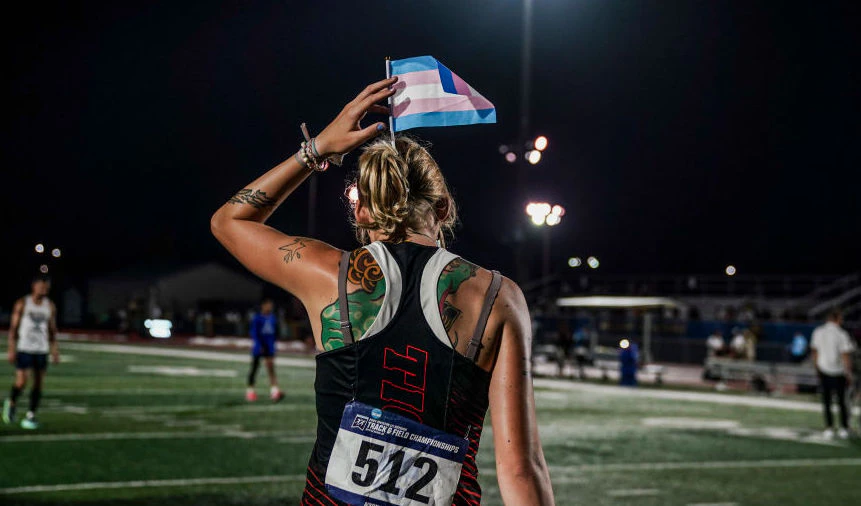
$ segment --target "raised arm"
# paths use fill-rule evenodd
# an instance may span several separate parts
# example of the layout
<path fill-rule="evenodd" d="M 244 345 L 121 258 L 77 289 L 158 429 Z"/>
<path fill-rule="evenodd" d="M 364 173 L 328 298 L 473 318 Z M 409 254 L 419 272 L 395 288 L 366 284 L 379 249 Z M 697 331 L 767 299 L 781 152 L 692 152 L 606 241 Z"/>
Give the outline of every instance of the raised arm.
<path fill-rule="evenodd" d="M 211 220 L 211 230 L 218 241 L 247 268 L 258 276 L 292 293 L 305 303 L 311 297 L 314 289 L 337 268 L 340 250 L 317 240 L 285 234 L 264 224 L 271 214 L 312 172 L 292 156 L 247 185 L 216 211 Z M 395 91 L 388 89 L 397 79 L 387 79 L 370 85 L 343 109 L 336 119 L 317 136 L 315 146 L 322 158 L 337 153 L 347 153 L 375 136 L 384 129 L 384 123 L 377 123 L 363 129 L 358 124 L 367 112 L 388 114 L 388 109 L 375 103 L 392 95 Z"/>
<path fill-rule="evenodd" d="M 492 420 L 498 481 L 503 501 L 507 505 L 549 506 L 554 504 L 553 491 L 538 432 L 530 367 L 531 341 L 531 328 L 528 310 L 521 290 L 513 282 L 506 280 L 496 303 L 506 314 L 497 362 L 493 372 L 490 389 L 490 405 Z"/>
<path fill-rule="evenodd" d="M 17 346 L 18 332 L 20 324 L 20 320 L 23 313 L 24 303 L 24 299 L 19 299 L 13 306 L 8 337 L 7 352 L 8 361 L 13 364 L 15 363 Z"/>

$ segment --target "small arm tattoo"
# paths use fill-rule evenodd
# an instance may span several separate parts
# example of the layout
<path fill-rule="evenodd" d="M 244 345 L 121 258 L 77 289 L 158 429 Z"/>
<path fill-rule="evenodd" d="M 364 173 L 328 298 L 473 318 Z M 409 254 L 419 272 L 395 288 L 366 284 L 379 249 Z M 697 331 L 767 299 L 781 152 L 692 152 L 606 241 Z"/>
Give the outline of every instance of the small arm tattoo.
<path fill-rule="evenodd" d="M 228 203 L 233 204 L 248 204 L 258 209 L 271 207 L 275 205 L 276 201 L 275 199 L 268 197 L 265 191 L 247 188 L 237 192 L 234 196 L 229 199 Z"/>
<path fill-rule="evenodd" d="M 285 263 L 289 263 L 296 259 L 301 259 L 302 255 L 301 250 L 307 247 L 307 243 L 311 241 L 311 239 L 303 238 L 297 238 L 292 242 L 278 248 L 280 251 L 284 252 L 283 260 Z"/>

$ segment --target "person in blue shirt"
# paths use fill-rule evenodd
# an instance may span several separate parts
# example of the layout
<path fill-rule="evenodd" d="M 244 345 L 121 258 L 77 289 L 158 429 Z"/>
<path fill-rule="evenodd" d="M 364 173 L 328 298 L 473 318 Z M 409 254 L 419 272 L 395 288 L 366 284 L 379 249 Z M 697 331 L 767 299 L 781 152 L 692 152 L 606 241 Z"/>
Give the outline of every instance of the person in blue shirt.
<path fill-rule="evenodd" d="M 273 402 L 278 402 L 284 398 L 284 394 L 278 387 L 275 369 L 276 340 L 278 331 L 277 318 L 274 311 L 274 304 L 272 300 L 267 299 L 262 302 L 259 313 L 255 314 L 250 324 L 250 334 L 252 341 L 252 361 L 247 384 L 246 400 L 252 402 L 257 400 L 255 385 L 257 371 L 262 357 L 265 364 L 270 382 L 270 397 Z"/>
<path fill-rule="evenodd" d="M 791 361 L 794 363 L 799 363 L 806 359 L 808 352 L 808 340 L 801 331 L 796 331 L 789 348 Z"/>

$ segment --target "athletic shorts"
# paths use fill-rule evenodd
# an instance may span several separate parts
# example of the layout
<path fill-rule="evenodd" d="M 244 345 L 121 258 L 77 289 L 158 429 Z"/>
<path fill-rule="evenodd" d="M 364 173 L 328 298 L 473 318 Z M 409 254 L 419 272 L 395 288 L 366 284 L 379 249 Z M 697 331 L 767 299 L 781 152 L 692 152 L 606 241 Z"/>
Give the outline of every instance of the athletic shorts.
<path fill-rule="evenodd" d="M 266 358 L 275 356 L 276 347 L 275 343 L 275 339 L 268 339 L 264 338 L 264 339 L 255 340 L 252 351 L 252 355 L 256 357 L 266 357 Z"/>
<path fill-rule="evenodd" d="M 43 353 L 38 353 L 16 352 L 16 369 L 22 370 L 33 369 L 39 371 L 47 370 L 48 361 L 47 359 L 48 355 Z"/>

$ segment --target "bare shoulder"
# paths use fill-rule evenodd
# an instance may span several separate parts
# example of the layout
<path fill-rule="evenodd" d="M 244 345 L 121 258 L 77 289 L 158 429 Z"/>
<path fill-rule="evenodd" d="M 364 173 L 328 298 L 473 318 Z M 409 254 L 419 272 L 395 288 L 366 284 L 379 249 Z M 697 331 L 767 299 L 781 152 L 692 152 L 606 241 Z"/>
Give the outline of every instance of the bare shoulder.
<path fill-rule="evenodd" d="M 26 295 L 16 300 L 13 307 L 13 311 L 19 312 L 23 311 L 26 299 Z"/>

